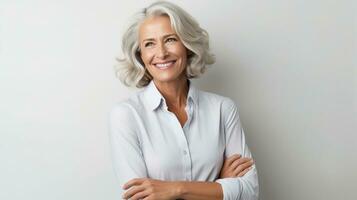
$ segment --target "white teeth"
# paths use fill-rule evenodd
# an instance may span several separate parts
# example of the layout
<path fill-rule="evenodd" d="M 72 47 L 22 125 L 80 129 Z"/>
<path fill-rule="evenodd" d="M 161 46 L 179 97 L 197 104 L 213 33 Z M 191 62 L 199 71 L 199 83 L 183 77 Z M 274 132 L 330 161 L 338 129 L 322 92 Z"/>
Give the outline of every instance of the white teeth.
<path fill-rule="evenodd" d="M 154 64 L 158 67 L 161 68 L 165 68 L 169 66 L 175 62 L 168 62 L 166 63 L 162 63 Z"/>

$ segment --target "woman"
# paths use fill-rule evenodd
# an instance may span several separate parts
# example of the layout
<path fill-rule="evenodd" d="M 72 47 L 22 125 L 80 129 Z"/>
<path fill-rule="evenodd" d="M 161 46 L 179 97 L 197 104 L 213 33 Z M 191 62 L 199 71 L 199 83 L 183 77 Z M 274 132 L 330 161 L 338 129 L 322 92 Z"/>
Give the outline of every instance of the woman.
<path fill-rule="evenodd" d="M 119 77 L 124 84 L 146 87 L 127 100 L 116 105 L 112 110 L 110 116 L 110 131 L 113 160 L 115 170 L 122 188 L 122 198 L 128 199 L 258 199 L 258 182 L 256 169 L 251 158 L 251 154 L 246 144 L 235 103 L 228 98 L 199 90 L 192 85 L 189 79 L 198 77 L 205 71 L 206 65 L 214 63 L 214 58 L 209 52 L 208 35 L 191 16 L 179 7 L 169 2 L 156 2 L 137 14 L 134 22 L 128 29 L 124 35 L 122 45 L 124 58 L 119 60 L 121 66 L 118 71 Z"/>

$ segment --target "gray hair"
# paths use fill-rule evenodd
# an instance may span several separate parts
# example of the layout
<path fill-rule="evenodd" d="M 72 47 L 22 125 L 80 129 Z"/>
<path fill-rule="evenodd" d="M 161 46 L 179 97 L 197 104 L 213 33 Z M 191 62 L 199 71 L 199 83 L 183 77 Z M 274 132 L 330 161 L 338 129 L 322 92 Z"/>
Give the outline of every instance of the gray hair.
<path fill-rule="evenodd" d="M 148 85 L 152 78 L 152 77 L 147 70 L 140 56 L 139 41 L 139 25 L 147 18 L 153 16 L 160 16 L 165 15 L 170 18 L 171 25 L 184 45 L 188 50 L 186 73 L 187 78 L 194 78 L 198 77 L 206 71 L 206 65 L 213 64 L 215 61 L 214 55 L 209 52 L 209 37 L 207 31 L 201 28 L 194 18 L 180 7 L 172 3 L 163 1 L 158 1 L 145 8 L 134 16 L 133 21 L 124 34 L 122 40 L 122 44 L 123 58 L 121 59 L 117 58 L 118 64 L 116 67 L 116 74 L 121 81 L 127 86 L 135 86 L 139 88 Z"/>

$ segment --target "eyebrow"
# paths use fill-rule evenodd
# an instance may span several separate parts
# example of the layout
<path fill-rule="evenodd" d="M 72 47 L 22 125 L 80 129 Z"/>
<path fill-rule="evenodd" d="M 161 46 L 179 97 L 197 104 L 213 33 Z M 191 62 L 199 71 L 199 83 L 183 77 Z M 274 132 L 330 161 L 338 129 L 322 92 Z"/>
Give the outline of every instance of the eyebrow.
<path fill-rule="evenodd" d="M 165 38 L 172 36 L 176 36 L 177 38 L 177 34 L 173 33 L 171 34 L 167 34 L 162 37 Z M 145 39 L 141 42 L 148 41 L 155 41 L 155 39 L 151 38 L 147 38 Z"/>

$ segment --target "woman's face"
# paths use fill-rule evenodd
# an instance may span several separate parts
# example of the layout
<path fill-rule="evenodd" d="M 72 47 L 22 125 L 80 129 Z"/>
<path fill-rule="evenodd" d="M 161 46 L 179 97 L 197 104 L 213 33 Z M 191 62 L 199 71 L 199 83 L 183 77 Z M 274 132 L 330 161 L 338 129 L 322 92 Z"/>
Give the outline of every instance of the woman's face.
<path fill-rule="evenodd" d="M 171 27 L 170 21 L 169 17 L 165 16 L 156 16 L 147 19 L 142 23 L 139 29 L 139 38 L 141 53 L 141 57 L 147 69 L 152 76 L 155 82 L 166 83 L 179 80 L 181 78 L 185 77 L 185 72 L 187 60 L 187 50 L 176 33 Z"/>

